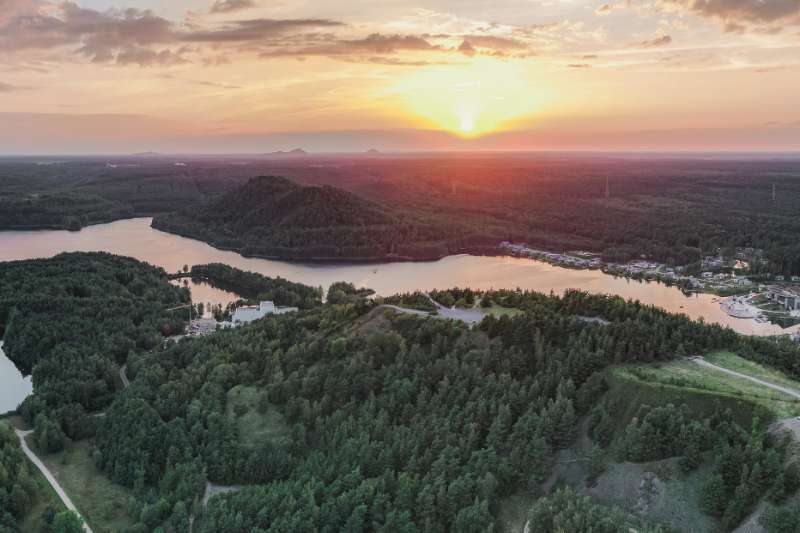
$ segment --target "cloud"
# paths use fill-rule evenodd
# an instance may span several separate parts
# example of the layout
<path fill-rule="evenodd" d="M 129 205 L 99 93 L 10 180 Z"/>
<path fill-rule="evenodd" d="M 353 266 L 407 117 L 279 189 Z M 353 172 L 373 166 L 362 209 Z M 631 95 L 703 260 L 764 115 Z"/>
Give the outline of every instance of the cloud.
<path fill-rule="evenodd" d="M 63 2 L 57 5 L 43 3 L 33 0 L 0 0 L 9 5 L 0 7 L 14 7 L 13 15 L 4 15 L 0 27 L 0 52 L 12 53 L 28 50 L 48 50 L 71 46 L 75 53 L 97 63 L 108 63 L 148 65 L 171 65 L 188 61 L 185 56 L 192 50 L 186 44 L 216 45 L 267 42 L 291 33 L 297 36 L 308 30 L 343 26 L 341 22 L 319 19 L 263 19 L 241 20 L 205 27 L 194 24 L 182 27 L 149 11 L 131 8 L 100 11 L 80 7 L 74 2 Z"/>
<path fill-rule="evenodd" d="M 713 19 L 721 23 L 725 31 L 732 32 L 757 31 L 777 31 L 783 26 L 800 24 L 800 1 L 796 0 L 657 0 L 655 6 L 663 11 L 692 13 L 697 16 Z"/>
<path fill-rule="evenodd" d="M 6 93 L 18 90 L 21 88 L 16 86 L 15 86 L 1 82 L 0 83 L 0 93 Z"/>
<path fill-rule="evenodd" d="M 445 51 L 442 47 L 433 44 L 423 37 L 415 35 L 386 35 L 378 33 L 373 33 L 364 38 L 358 39 L 341 39 L 331 35 L 309 35 L 305 41 L 295 46 L 270 46 L 261 52 L 261 57 L 309 57 L 313 56 L 334 57 L 346 56 L 348 59 L 355 60 L 369 56 L 369 61 L 377 63 L 376 55 L 390 55 L 403 51 Z"/>
<path fill-rule="evenodd" d="M 220 14 L 221 13 L 230 13 L 258 7 L 258 3 L 254 0 L 216 0 L 210 9 L 210 13 Z"/>
<path fill-rule="evenodd" d="M 631 45 L 632 47 L 645 49 L 654 48 L 658 48 L 670 45 L 674 41 L 670 35 L 663 35 L 651 39 L 642 41 Z"/>
<path fill-rule="evenodd" d="M 609 4 L 602 4 L 602 5 L 598 7 L 594 12 L 598 15 L 607 15 L 611 13 L 614 8 L 615 7 Z"/>
<path fill-rule="evenodd" d="M 172 21 L 146 9 L 126 8 L 99 10 L 82 7 L 74 1 L 38 0 L 0 0 L 0 8 L 5 8 L 0 17 L 0 52 L 8 56 L 25 53 L 27 57 L 52 59 L 51 51 L 65 52 L 96 63 L 161 67 L 193 62 L 208 65 L 221 64 L 246 55 L 264 58 L 295 57 L 330 57 L 350 61 L 405 65 L 442 64 L 444 58 L 414 56 L 415 53 L 457 54 L 469 56 L 526 57 L 533 55 L 532 46 L 535 40 L 546 38 L 542 32 L 561 31 L 558 26 L 529 29 L 530 34 L 516 32 L 514 27 L 495 24 L 472 25 L 452 33 L 442 31 L 397 33 L 374 32 L 364 36 L 357 33 L 364 28 L 325 18 L 272 19 L 264 18 L 225 20 L 191 12 L 183 22 Z M 260 0 L 216 0 L 211 7 L 212 13 L 231 13 L 257 5 Z"/>
<path fill-rule="evenodd" d="M 217 28 L 205 30 L 199 29 L 178 34 L 175 36 L 181 41 L 199 43 L 237 43 L 262 41 L 288 33 L 309 29 L 340 27 L 345 25 L 340 22 L 324 19 L 253 19 L 231 22 Z"/>

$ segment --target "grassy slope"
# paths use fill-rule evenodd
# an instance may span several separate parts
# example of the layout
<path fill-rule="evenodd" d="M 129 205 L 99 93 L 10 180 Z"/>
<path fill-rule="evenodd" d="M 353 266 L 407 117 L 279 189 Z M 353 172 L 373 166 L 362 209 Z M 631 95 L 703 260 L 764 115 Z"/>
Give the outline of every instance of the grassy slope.
<path fill-rule="evenodd" d="M 747 374 L 766 381 L 800 391 L 800 383 L 790 378 L 783 373 L 775 369 L 764 366 L 750 360 L 742 358 L 731 352 L 716 352 L 705 356 L 706 360 L 718 366 L 731 370 Z"/>
<path fill-rule="evenodd" d="M 94 464 L 91 459 L 88 441 L 77 441 L 69 444 L 64 452 L 41 456 L 43 461 L 53 473 L 94 531 L 98 533 L 105 531 L 120 531 L 135 524 L 127 512 L 129 506 L 130 490 L 111 482 Z"/>
<path fill-rule="evenodd" d="M 240 439 L 244 444 L 253 447 L 266 440 L 277 443 L 287 439 L 289 430 L 282 415 L 275 406 L 269 406 L 265 413 L 260 413 L 258 409 L 259 398 L 265 391 L 252 386 L 239 385 L 230 390 L 227 395 L 227 410 L 228 416 L 237 417 L 236 406 L 244 406 L 248 411 L 237 418 Z"/>
<path fill-rule="evenodd" d="M 657 387 L 665 394 L 682 394 L 690 390 L 698 399 L 704 395 L 711 399 L 722 397 L 742 402 L 732 409 L 735 413 L 746 404 L 761 407 L 756 414 L 762 418 L 785 418 L 800 414 L 800 400 L 752 382 L 711 369 L 705 368 L 688 361 L 675 361 L 670 363 L 650 365 L 634 365 L 612 369 L 612 375 L 623 380 L 647 384 Z M 800 390 L 800 384 L 786 383 Z M 734 364 L 739 365 L 738 361 L 730 359 Z M 746 371 L 742 365 L 737 370 Z M 695 409 L 694 403 L 687 402 Z M 748 421 L 744 427 L 750 426 Z"/>

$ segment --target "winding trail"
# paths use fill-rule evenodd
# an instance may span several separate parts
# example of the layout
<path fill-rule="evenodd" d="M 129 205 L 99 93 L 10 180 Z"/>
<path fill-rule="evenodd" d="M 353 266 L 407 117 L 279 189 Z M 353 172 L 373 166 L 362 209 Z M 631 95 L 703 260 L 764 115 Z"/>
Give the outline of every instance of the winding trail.
<path fill-rule="evenodd" d="M 130 383 L 126 375 L 127 365 L 127 363 L 120 368 L 119 374 L 124 388 L 128 388 L 130 385 Z"/>
<path fill-rule="evenodd" d="M 77 508 L 68 496 L 55 477 L 33 451 L 29 447 L 25 438 L 33 432 L 27 431 L 15 430 L 20 442 L 23 451 L 28 458 L 40 471 L 48 481 L 64 504 L 66 508 L 74 512 L 83 518 Z M 84 519 L 83 526 L 85 532 L 90 533 L 94 533 Z"/>
<path fill-rule="evenodd" d="M 772 383 L 749 375 L 728 369 L 714 364 L 707 361 L 701 357 L 695 357 L 690 359 L 693 362 L 701 366 L 719 371 L 743 379 L 756 383 L 763 386 L 783 393 L 798 399 L 800 399 L 800 391 Z"/>

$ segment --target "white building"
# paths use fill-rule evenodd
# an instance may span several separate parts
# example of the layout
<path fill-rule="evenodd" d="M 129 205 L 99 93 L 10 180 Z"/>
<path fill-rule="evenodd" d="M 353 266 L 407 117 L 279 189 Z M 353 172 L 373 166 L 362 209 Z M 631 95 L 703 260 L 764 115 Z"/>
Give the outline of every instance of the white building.
<path fill-rule="evenodd" d="M 240 326 L 254 321 L 263 318 L 268 315 L 279 314 L 284 314 L 298 311 L 297 307 L 276 307 L 272 301 L 263 301 L 257 306 L 245 306 L 237 308 L 234 313 L 232 319 L 233 326 Z"/>

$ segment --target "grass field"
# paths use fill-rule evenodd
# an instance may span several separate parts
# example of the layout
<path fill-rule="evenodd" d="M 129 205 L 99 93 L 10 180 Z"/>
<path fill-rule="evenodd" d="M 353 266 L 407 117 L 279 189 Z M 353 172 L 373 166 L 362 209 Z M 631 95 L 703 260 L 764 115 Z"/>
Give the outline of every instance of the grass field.
<path fill-rule="evenodd" d="M 241 442 L 248 446 L 254 447 L 266 440 L 279 443 L 287 440 L 289 430 L 281 413 L 275 406 L 266 404 L 266 409 L 259 410 L 259 402 L 264 391 L 252 386 L 239 385 L 230 390 L 227 395 L 227 415 L 236 418 Z"/>
<path fill-rule="evenodd" d="M 128 514 L 130 492 L 127 488 L 114 484 L 95 466 L 91 459 L 88 441 L 77 441 L 69 444 L 65 451 L 40 457 L 62 486 L 88 523 L 96 533 L 108 531 L 120 531 L 132 526 L 134 522 Z"/>
<path fill-rule="evenodd" d="M 613 369 L 612 374 L 629 381 L 635 381 L 665 388 L 691 391 L 746 401 L 764 408 L 776 418 L 785 418 L 800 415 L 800 400 L 786 394 L 714 369 L 706 368 L 689 361 L 680 360 L 667 363 L 655 364 L 629 365 Z M 709 362 L 779 384 L 794 387 L 800 390 L 800 384 L 795 383 L 776 372 L 731 354 L 719 353 L 707 358 Z"/>
<path fill-rule="evenodd" d="M 778 370 L 770 368 L 744 358 L 738 356 L 730 352 L 716 352 L 703 356 L 707 361 L 724 368 L 747 374 L 754 377 L 779 385 L 794 389 L 800 391 L 800 382 L 793 380 Z"/>

